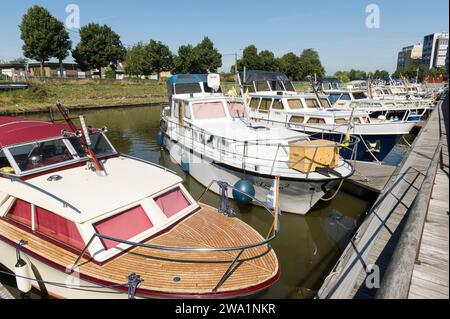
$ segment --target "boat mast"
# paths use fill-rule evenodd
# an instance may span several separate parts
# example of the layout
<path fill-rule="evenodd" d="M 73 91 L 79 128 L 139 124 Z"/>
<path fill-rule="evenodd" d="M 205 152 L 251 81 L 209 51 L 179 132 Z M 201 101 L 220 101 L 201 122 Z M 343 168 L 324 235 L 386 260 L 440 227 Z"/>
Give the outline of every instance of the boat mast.
<path fill-rule="evenodd" d="M 90 138 L 89 139 L 87 128 L 84 123 L 84 119 L 81 119 L 83 129 L 80 136 L 76 133 L 79 131 L 69 116 L 67 109 L 64 108 L 58 100 L 56 106 L 64 119 L 74 134 L 79 137 L 79 140 L 88 157 L 92 163 L 95 170 L 98 173 L 104 172 L 104 169 L 91 147 Z"/>

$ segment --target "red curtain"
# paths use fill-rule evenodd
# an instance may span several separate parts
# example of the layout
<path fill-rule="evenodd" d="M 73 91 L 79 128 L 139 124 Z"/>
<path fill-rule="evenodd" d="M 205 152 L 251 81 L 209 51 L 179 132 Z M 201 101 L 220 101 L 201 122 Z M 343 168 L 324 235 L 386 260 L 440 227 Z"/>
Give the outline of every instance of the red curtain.
<path fill-rule="evenodd" d="M 70 221 L 51 212 L 39 207 L 36 207 L 36 216 L 37 230 L 42 233 L 52 238 L 56 239 L 72 246 L 80 249 L 84 248 L 85 244 L 75 224 Z"/>
<path fill-rule="evenodd" d="M 31 227 L 31 204 L 22 200 L 18 199 L 17 199 L 14 204 L 10 212 L 10 216 L 13 220 Z"/>
<path fill-rule="evenodd" d="M 144 210 L 141 206 L 139 206 L 97 223 L 94 226 L 98 233 L 120 239 L 127 240 L 153 227 L 153 225 L 147 216 Z M 101 239 L 106 249 L 114 247 L 120 243 L 111 240 Z"/>
<path fill-rule="evenodd" d="M 191 205 L 184 195 L 180 188 L 178 187 L 166 193 L 155 198 L 155 201 L 159 207 L 168 218 L 179 212 L 189 206 Z"/>

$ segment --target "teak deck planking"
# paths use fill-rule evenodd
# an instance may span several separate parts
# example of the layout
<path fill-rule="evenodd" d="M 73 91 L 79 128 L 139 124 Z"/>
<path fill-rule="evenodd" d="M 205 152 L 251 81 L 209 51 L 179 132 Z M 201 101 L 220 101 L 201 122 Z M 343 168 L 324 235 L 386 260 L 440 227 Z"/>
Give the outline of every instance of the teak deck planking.
<path fill-rule="evenodd" d="M 239 251 L 219 252 L 183 252 L 159 250 L 140 247 L 136 247 L 116 257 L 107 263 L 100 265 L 84 258 L 79 263 L 79 272 L 84 275 L 112 283 L 126 283 L 129 275 L 133 272 L 141 276 L 142 282 L 137 288 L 166 293 L 195 294 L 211 293 Z M 264 238 L 248 225 L 236 218 L 231 218 L 219 213 L 214 208 L 201 204 L 201 209 L 178 224 L 173 228 L 145 243 L 165 246 L 201 248 L 213 248 L 239 246 L 261 242 Z M 278 263 L 275 253 L 268 245 L 246 250 L 239 259 L 237 268 L 216 292 L 224 292 L 249 288 L 268 281 L 275 277 L 278 273 Z M 23 239 L 28 241 L 26 248 L 64 267 L 75 262 L 77 255 L 13 225 L 4 220 L 0 220 L 0 234 L 16 243 Z M 174 281 L 175 276 L 180 278 L 179 282 Z"/>

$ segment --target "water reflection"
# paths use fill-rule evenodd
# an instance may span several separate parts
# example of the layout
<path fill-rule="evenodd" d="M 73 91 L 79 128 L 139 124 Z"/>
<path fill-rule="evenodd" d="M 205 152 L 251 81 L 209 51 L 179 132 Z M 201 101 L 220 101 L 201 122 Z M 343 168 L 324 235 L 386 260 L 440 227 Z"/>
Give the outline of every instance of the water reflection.
<path fill-rule="evenodd" d="M 281 271 L 281 277 L 277 284 L 255 296 L 261 298 L 307 298 L 313 296 L 314 292 L 318 290 L 325 276 L 329 273 L 354 230 L 371 204 L 341 191 L 331 202 L 319 202 L 307 216 L 301 216 L 290 214 L 283 214 L 280 219 L 281 223 L 281 232 L 272 244 L 280 261 Z M 175 171 L 184 179 L 184 183 L 194 198 L 198 198 L 204 190 L 203 186 L 181 171 L 180 167 L 171 160 L 167 152 L 157 145 L 155 138 L 159 127 L 159 107 L 143 107 L 141 108 L 110 109 L 85 112 L 87 124 L 97 127 L 108 126 L 108 136 L 118 151 L 142 158 L 159 164 Z M 254 206 L 242 206 L 232 203 L 235 209 L 239 209 L 238 217 L 248 223 L 262 234 L 267 234 L 272 220 L 268 214 L 264 212 L 262 208 Z M 217 206 L 219 198 L 215 194 L 209 193 L 204 196 L 202 201 Z M 37 115 L 33 118 L 48 119 L 48 115 Z M 11 281 L 7 281 L 6 285 L 12 285 Z M 1 282 L 6 281 L 0 277 Z"/>

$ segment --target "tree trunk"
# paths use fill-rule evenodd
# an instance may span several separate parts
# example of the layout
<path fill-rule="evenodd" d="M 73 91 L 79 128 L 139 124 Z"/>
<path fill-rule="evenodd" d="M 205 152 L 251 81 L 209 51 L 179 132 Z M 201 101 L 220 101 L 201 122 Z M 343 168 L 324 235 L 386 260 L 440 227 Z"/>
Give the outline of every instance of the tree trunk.
<path fill-rule="evenodd" d="M 159 83 L 160 77 L 160 71 L 155 72 L 157 73 L 157 80 Z"/>

